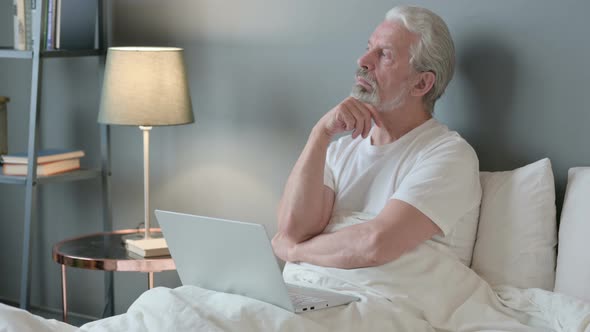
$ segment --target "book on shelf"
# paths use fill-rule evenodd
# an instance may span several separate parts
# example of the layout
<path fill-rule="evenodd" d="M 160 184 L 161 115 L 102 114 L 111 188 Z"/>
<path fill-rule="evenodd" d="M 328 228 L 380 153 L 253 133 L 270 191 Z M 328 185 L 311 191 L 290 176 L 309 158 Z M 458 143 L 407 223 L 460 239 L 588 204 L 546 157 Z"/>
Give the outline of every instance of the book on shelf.
<path fill-rule="evenodd" d="M 74 159 L 69 159 L 46 163 L 37 165 L 37 176 L 46 176 L 53 175 L 70 171 L 75 170 L 80 168 L 80 158 Z M 3 174 L 13 176 L 26 176 L 28 172 L 28 164 L 8 164 L 6 163 L 2 165 Z"/>
<path fill-rule="evenodd" d="M 36 11 L 42 9 L 40 0 L 12 0 L 13 5 L 14 49 L 19 50 L 32 50 L 34 43 L 34 31 L 42 29 L 40 34 L 41 48 L 49 50 L 59 49 L 72 50 L 88 50 L 95 49 L 98 36 L 97 32 L 99 24 L 98 19 L 98 0 L 42 0 L 47 2 L 40 16 L 40 20 L 36 20 Z"/>
<path fill-rule="evenodd" d="M 25 19 L 26 41 L 26 50 L 33 50 L 34 40 L 34 36 L 33 31 L 38 31 L 39 27 L 39 23 L 36 23 L 33 17 L 36 17 L 36 2 L 42 0 L 25 0 Z"/>
<path fill-rule="evenodd" d="M 44 35 L 43 44 L 47 50 L 51 50 L 55 49 L 55 34 L 56 8 L 56 4 L 57 0 L 48 0 L 46 8 L 47 12 L 44 16 L 44 21 L 43 25 L 44 29 Z"/>
<path fill-rule="evenodd" d="M 19 50 L 26 50 L 27 45 L 26 24 L 26 11 L 25 0 L 13 0 L 13 19 L 14 33 L 13 31 L 14 39 L 14 49 Z"/>
<path fill-rule="evenodd" d="M 168 247 L 166 242 L 164 238 L 149 238 L 151 239 L 130 240 L 126 240 L 125 244 L 127 251 L 141 257 L 149 257 L 166 256 L 170 255 Z"/>
<path fill-rule="evenodd" d="M 33 31 L 39 28 L 38 23 L 36 23 L 34 19 L 37 8 L 36 3 L 42 0 L 13 0 L 13 24 L 14 28 L 13 30 L 14 42 L 13 49 L 22 51 L 33 49 L 34 37 Z"/>
<path fill-rule="evenodd" d="M 42 164 L 52 162 L 70 159 L 80 158 L 84 156 L 85 154 L 83 150 L 52 149 L 46 149 L 38 152 L 37 161 L 38 164 Z M 0 162 L 7 164 L 27 164 L 29 159 L 26 152 L 24 153 L 20 153 L 5 155 L 0 156 Z"/>

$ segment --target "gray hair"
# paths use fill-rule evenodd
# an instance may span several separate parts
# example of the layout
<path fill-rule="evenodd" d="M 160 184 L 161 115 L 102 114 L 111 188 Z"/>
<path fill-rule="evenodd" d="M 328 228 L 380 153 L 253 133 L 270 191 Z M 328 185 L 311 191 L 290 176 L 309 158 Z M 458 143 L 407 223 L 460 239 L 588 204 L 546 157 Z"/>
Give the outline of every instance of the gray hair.
<path fill-rule="evenodd" d="M 454 71 L 455 55 L 454 44 L 447 26 L 440 16 L 427 9 L 418 7 L 406 6 L 397 6 L 387 12 L 385 19 L 389 21 L 401 21 L 405 28 L 419 36 L 420 40 L 410 48 L 410 63 L 416 71 L 421 72 L 432 71 L 436 77 L 433 87 L 423 98 L 429 112 L 433 113 L 435 101 L 442 95 L 453 76 Z"/>

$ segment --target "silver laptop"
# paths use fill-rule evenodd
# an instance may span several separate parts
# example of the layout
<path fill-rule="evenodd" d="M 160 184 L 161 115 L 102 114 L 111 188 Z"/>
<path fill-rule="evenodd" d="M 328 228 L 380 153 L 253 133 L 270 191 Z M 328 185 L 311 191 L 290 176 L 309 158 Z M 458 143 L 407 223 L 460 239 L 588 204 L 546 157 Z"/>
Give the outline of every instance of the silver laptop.
<path fill-rule="evenodd" d="M 242 295 L 270 303 L 290 311 L 299 313 L 342 305 L 358 300 L 357 297 L 330 291 L 288 284 L 284 281 L 277 261 L 263 225 L 241 222 L 156 210 L 155 214 L 160 225 L 183 285 L 193 285 L 212 290 Z"/>

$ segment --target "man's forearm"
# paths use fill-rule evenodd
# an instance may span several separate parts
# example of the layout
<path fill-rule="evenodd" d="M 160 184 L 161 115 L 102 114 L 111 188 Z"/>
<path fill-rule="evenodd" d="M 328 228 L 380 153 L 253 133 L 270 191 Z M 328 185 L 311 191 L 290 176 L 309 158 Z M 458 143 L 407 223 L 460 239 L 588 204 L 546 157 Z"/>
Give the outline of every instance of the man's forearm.
<path fill-rule="evenodd" d="M 323 177 L 327 148 L 330 142 L 330 136 L 315 127 L 311 133 L 307 143 L 292 171 L 287 181 L 284 192 L 279 205 L 278 214 L 278 232 L 282 235 L 297 243 L 305 240 L 321 232 L 325 226 L 326 222 L 323 215 L 324 209 L 324 181 Z"/>
<path fill-rule="evenodd" d="M 441 229 L 427 216 L 418 209 L 407 203 L 393 198 L 386 205 L 382 211 L 372 220 L 346 227 L 336 232 L 319 235 L 307 241 L 298 244 L 290 243 L 285 244 L 285 256 L 287 261 L 300 261 L 323 266 L 343 268 L 355 268 L 381 265 L 399 258 L 403 253 L 415 248 L 435 235 L 442 233 Z"/>
<path fill-rule="evenodd" d="M 304 262 L 322 266 L 331 267 L 343 268 L 347 269 L 374 266 L 382 264 L 377 251 L 378 246 L 376 236 L 377 232 L 373 229 L 371 224 L 367 223 L 347 227 L 333 233 L 321 234 L 312 238 L 307 241 L 291 246 L 287 255 L 289 261 L 298 262 Z"/>

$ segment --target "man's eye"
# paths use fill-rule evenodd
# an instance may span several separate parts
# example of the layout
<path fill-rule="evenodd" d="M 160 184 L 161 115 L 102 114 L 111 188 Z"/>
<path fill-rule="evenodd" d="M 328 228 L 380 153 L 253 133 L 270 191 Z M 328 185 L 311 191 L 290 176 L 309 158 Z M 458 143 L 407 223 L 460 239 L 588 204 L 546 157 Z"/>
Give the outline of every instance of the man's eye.
<path fill-rule="evenodd" d="M 381 56 L 385 58 L 389 58 L 388 59 L 392 57 L 392 53 L 390 51 L 386 50 L 382 50 L 380 53 Z"/>

